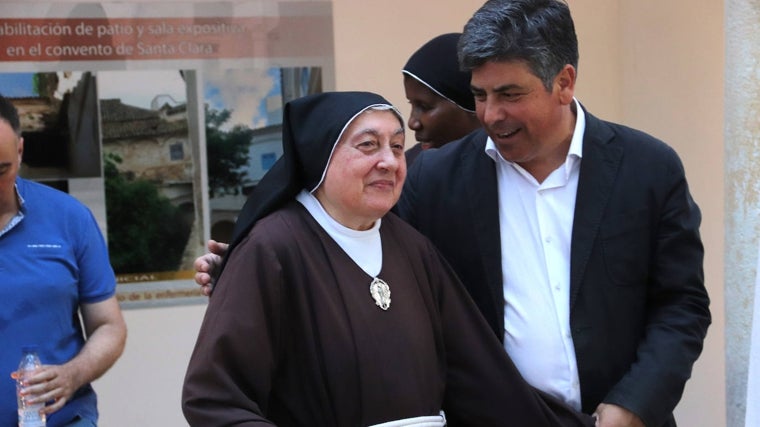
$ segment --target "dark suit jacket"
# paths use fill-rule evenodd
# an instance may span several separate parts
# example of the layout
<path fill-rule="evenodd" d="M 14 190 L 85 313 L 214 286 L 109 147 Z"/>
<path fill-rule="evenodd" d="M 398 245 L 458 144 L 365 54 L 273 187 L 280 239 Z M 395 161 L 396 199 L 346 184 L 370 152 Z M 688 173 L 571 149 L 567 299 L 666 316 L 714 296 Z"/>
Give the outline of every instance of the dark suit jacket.
<path fill-rule="evenodd" d="M 417 143 L 409 149 L 405 151 L 405 159 L 408 167 L 413 164 L 414 161 L 419 154 L 423 151 L 421 143 Z"/>
<path fill-rule="evenodd" d="M 699 357 L 710 318 L 708 296 L 703 283 L 703 249 L 698 230 L 702 215 L 690 195 L 681 161 L 670 147 L 641 131 L 599 120 L 586 112 L 586 126 L 571 243 L 570 320 L 580 378 L 583 412 L 592 413 L 600 402 L 619 404 L 640 416 L 647 426 L 676 426 L 671 412 L 679 401 L 695 360 Z M 481 129 L 457 141 L 419 155 L 410 170 L 396 212 L 430 239 L 453 266 L 500 341 L 504 336 L 504 306 L 502 284 L 497 187 L 495 164 L 484 152 L 487 135 Z"/>

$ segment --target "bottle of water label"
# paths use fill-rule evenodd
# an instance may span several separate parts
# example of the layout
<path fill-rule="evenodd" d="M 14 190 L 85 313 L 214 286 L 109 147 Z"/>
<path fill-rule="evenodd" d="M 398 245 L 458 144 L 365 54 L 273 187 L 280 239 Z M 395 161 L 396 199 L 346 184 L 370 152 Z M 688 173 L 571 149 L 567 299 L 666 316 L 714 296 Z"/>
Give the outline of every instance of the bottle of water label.
<path fill-rule="evenodd" d="M 21 395 L 21 390 L 24 388 L 26 380 L 42 365 L 37 353 L 36 347 L 23 347 L 23 356 L 19 364 L 18 372 L 17 385 L 18 413 L 18 423 L 19 427 L 46 427 L 46 416 L 40 412 L 44 407 L 45 403 L 27 403 L 27 397 Z"/>

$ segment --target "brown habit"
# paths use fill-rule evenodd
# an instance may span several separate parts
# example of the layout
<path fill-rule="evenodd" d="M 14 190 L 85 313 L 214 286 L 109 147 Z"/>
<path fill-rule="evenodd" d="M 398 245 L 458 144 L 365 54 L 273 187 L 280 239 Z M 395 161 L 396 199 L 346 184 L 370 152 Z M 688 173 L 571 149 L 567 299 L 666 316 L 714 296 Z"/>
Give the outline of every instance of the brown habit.
<path fill-rule="evenodd" d="M 392 213 L 383 218 L 380 230 L 383 250 L 383 268 L 378 277 L 389 283 L 392 303 L 386 312 L 376 306 L 368 288 L 373 279 L 351 260 L 300 204 L 293 202 L 259 222 L 232 255 L 210 301 L 187 372 L 183 393 L 183 412 L 192 426 L 335 426 L 358 427 L 403 418 L 437 414 L 443 408 L 451 426 L 524 426 L 593 425 L 588 416 L 577 414 L 538 393 L 524 382 L 450 268 L 427 240 Z"/>

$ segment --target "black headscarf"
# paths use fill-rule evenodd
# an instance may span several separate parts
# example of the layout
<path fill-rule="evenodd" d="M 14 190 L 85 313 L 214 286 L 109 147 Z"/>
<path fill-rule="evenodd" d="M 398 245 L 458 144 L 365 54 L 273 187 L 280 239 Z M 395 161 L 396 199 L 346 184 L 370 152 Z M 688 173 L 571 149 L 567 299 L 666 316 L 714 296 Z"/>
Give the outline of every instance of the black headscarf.
<path fill-rule="evenodd" d="M 402 70 L 403 74 L 410 76 L 426 86 L 442 97 L 451 101 L 461 108 L 470 112 L 475 112 L 475 102 L 470 88 L 471 72 L 460 71 L 457 53 L 457 46 L 461 33 L 451 33 L 438 36 L 429 41 L 421 47 L 411 56 Z"/>
<path fill-rule="evenodd" d="M 303 188 L 312 193 L 321 183 L 333 151 L 344 130 L 357 115 L 372 107 L 389 107 L 397 115 L 403 128 L 404 122 L 402 116 L 389 102 L 379 95 L 367 92 L 327 92 L 307 96 L 293 100 L 284 106 L 282 139 L 283 154 L 261 180 L 249 196 L 236 221 L 230 246 L 227 255 L 227 259 L 234 248 L 248 233 L 257 221 L 280 208 L 293 199 Z"/>

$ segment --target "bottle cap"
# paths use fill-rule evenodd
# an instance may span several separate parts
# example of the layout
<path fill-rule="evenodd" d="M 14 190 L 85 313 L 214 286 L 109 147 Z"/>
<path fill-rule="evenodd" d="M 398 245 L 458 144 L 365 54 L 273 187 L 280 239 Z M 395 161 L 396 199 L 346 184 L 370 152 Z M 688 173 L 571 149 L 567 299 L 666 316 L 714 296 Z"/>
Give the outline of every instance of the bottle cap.
<path fill-rule="evenodd" d="M 23 346 L 22 347 L 22 353 L 24 354 L 33 353 L 37 353 L 38 351 L 38 346 L 36 345 L 25 345 Z"/>

